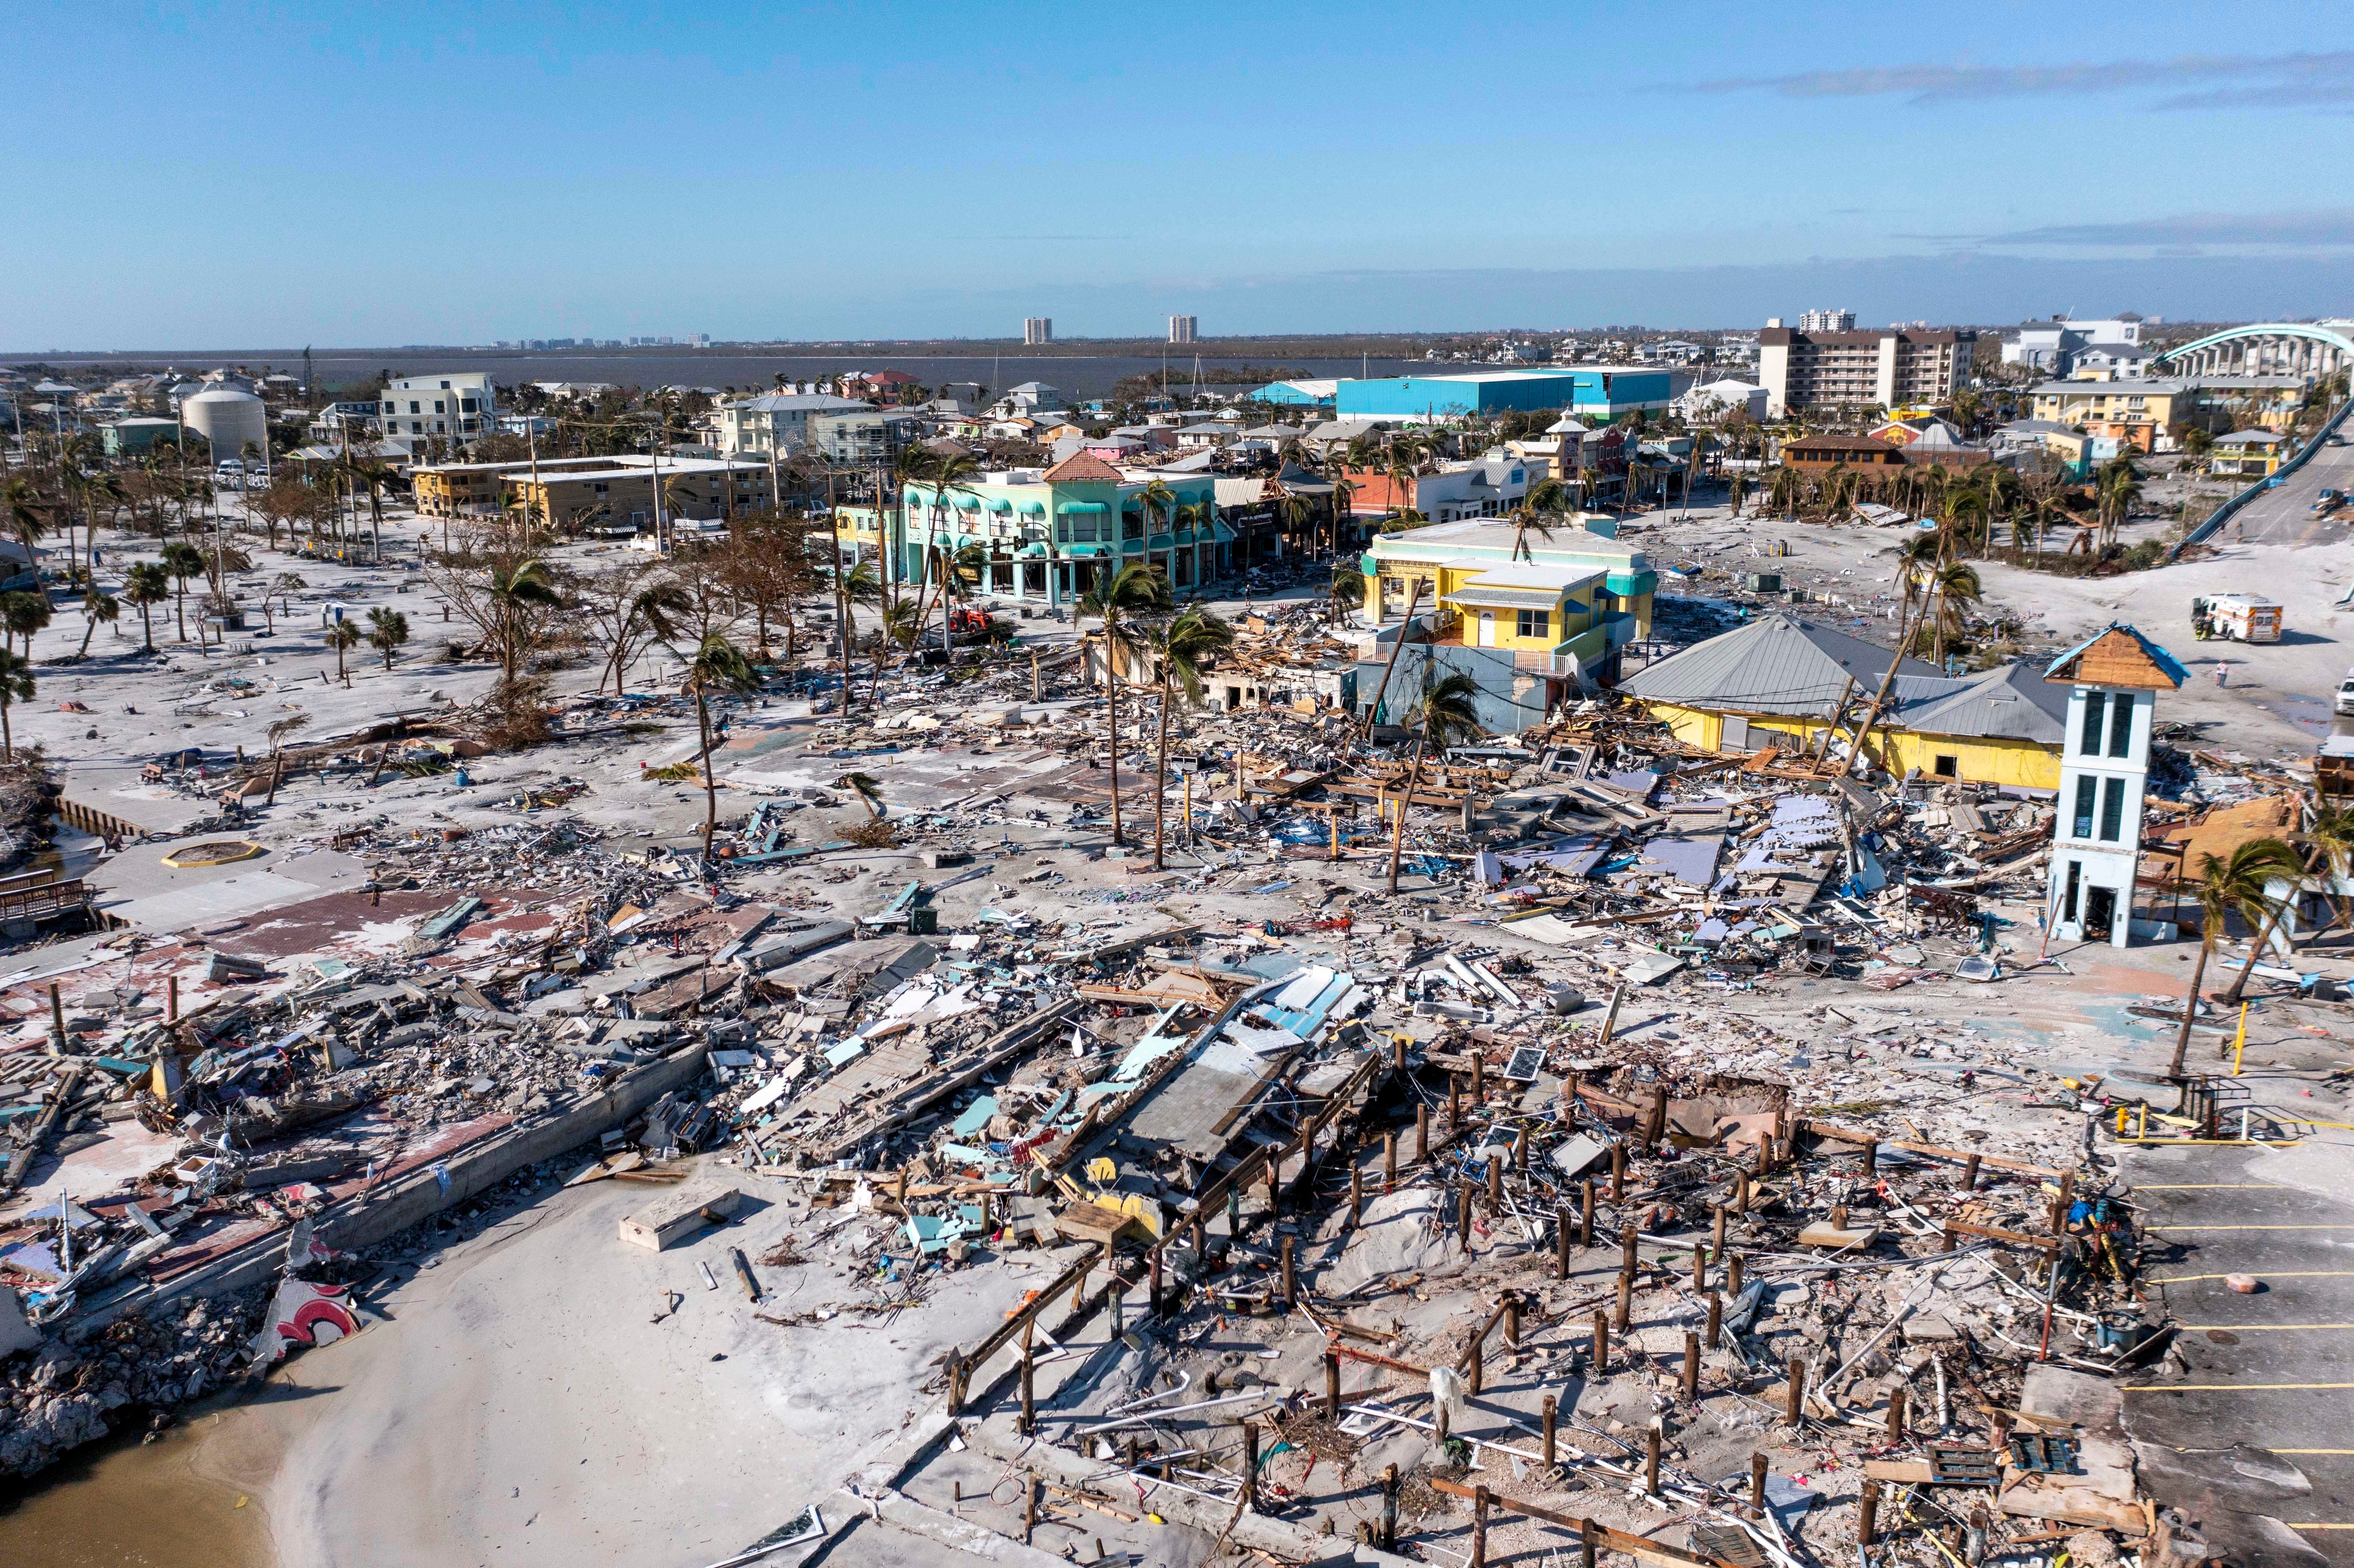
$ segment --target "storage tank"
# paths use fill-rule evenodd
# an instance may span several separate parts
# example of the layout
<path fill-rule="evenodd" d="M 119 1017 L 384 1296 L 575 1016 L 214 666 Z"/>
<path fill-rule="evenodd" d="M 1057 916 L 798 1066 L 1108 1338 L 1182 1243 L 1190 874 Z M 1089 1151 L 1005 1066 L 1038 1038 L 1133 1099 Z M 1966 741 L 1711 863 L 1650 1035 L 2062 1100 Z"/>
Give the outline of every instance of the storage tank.
<path fill-rule="evenodd" d="M 181 401 L 181 416 L 190 435 L 209 440 L 213 461 L 240 456 L 248 441 L 262 451 L 268 450 L 267 415 L 263 400 L 250 393 L 230 388 L 216 388 L 193 395 Z"/>

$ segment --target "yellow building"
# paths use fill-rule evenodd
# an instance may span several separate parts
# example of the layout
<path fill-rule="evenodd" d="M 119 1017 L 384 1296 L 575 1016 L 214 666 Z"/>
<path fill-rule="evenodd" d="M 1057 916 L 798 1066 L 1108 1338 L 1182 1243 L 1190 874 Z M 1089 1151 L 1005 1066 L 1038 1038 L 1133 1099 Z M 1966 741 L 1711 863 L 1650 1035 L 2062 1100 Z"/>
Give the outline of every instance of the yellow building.
<path fill-rule="evenodd" d="M 1439 605 L 1454 612 L 1450 630 L 1440 638 L 1470 646 L 1552 654 L 1558 651 L 1579 652 L 1590 660 L 1603 652 L 1596 597 L 1606 593 L 1606 571 L 1569 567 L 1543 566 L 1523 561 L 1500 567 L 1482 562 L 1441 563 L 1436 569 Z M 1581 638 L 1594 647 L 1582 649 Z"/>
<path fill-rule="evenodd" d="M 1652 664 L 1619 683 L 1619 694 L 1638 700 L 1687 745 L 1708 752 L 1750 754 L 1770 747 L 1792 756 L 1821 754 L 1829 730 L 1833 748 L 1850 741 L 1888 672 L 1892 652 L 1786 614 L 1772 614 Z M 1945 677 L 1925 661 L 1900 661 L 1885 709 L 1866 746 L 1873 763 L 1895 775 L 2050 790 L 2058 787 L 2067 693 L 2054 694 L 2031 666 L 2014 663 L 1965 677 Z"/>
<path fill-rule="evenodd" d="M 2240 429 L 2215 437 L 2209 452 L 2208 471 L 2212 475 L 2253 478 L 2269 476 L 2277 471 L 2285 460 L 2290 445 L 2285 437 L 2265 429 Z"/>

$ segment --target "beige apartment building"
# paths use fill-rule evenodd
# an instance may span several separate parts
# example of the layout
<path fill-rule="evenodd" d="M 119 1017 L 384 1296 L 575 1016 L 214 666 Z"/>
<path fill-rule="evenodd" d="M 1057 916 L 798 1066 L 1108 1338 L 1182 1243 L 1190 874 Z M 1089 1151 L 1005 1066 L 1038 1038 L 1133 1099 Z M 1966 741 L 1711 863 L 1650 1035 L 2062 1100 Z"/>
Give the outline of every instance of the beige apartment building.
<path fill-rule="evenodd" d="M 1759 383 L 1766 391 L 1767 417 L 1777 418 L 1797 409 L 1875 406 L 1886 408 L 1931 407 L 1949 401 L 1969 372 L 1977 334 L 1970 331 L 1900 330 L 1812 333 L 1784 327 L 1776 317 L 1759 334 Z"/>
<path fill-rule="evenodd" d="M 419 514 L 450 518 L 528 514 L 567 533 L 588 527 L 652 529 L 655 519 L 655 483 L 661 483 L 663 517 L 682 521 L 723 521 L 774 510 L 769 463 L 754 459 L 661 458 L 629 454 L 532 462 L 454 464 L 419 468 L 412 476 Z"/>

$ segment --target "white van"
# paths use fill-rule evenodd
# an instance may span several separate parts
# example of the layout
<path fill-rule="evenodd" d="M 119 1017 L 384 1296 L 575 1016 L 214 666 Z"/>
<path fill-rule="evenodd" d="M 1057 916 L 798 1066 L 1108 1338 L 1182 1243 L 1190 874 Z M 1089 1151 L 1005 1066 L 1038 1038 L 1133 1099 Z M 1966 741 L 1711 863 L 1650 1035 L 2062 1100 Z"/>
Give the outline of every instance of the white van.
<path fill-rule="evenodd" d="M 2341 717 L 2354 717 L 2354 668 L 2349 668 L 2347 676 L 2341 683 L 2336 693 L 2334 706 L 2335 715 Z"/>

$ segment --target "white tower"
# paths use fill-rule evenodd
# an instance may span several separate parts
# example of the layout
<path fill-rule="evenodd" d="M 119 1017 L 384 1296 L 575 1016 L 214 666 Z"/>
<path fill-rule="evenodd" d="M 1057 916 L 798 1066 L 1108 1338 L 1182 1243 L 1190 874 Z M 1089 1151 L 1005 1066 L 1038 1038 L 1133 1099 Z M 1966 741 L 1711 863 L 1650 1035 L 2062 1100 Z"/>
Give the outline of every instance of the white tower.
<path fill-rule="evenodd" d="M 2047 895 L 2047 916 L 2052 936 L 2063 941 L 2105 941 L 2118 948 L 2128 945 L 2157 691 L 2179 689 L 2188 673 L 2169 653 L 2126 623 L 2116 622 L 2061 656 L 2047 669 L 2046 681 L 2072 685 L 2065 730 L 2059 798 Z"/>

